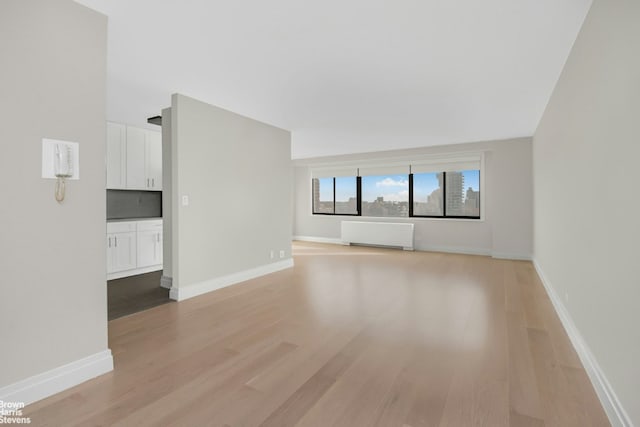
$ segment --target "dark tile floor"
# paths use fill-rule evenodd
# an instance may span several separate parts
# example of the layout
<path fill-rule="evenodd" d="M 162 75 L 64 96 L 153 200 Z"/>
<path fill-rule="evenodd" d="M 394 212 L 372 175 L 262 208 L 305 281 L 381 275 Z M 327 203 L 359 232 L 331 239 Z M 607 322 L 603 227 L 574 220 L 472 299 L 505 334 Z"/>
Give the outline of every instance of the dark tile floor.
<path fill-rule="evenodd" d="M 160 287 L 160 280 L 162 275 L 162 271 L 149 273 L 107 281 L 108 293 L 108 319 L 111 320 L 128 315 L 170 302 L 168 289 Z"/>

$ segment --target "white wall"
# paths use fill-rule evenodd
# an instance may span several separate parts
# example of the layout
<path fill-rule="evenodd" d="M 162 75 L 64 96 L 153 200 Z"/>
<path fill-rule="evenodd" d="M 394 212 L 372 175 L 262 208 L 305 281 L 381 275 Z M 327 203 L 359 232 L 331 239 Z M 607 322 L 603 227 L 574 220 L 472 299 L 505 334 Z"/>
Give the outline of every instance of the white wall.
<path fill-rule="evenodd" d="M 341 220 L 408 222 L 415 224 L 415 248 L 419 250 L 432 250 L 490 255 L 517 258 L 527 258 L 531 257 L 532 237 L 532 184 L 531 141 L 528 137 L 520 139 L 462 144 L 414 149 L 298 160 L 294 162 L 295 170 L 295 218 L 293 235 L 304 238 L 339 239 Z M 484 214 L 482 220 L 425 219 L 421 218 L 373 218 L 341 216 L 312 215 L 311 182 L 310 174 L 313 167 L 324 166 L 356 161 L 381 163 L 456 152 L 485 152 L 484 179 L 481 183 L 481 189 Z"/>
<path fill-rule="evenodd" d="M 172 296 L 181 299 L 263 272 L 292 265 L 291 252 L 291 191 L 292 171 L 290 155 L 290 132 L 236 114 L 181 95 L 173 95 L 171 110 L 173 174 L 172 190 L 174 207 L 172 220 L 173 248 L 172 261 L 173 285 Z M 182 206 L 181 200 L 184 195 L 189 196 L 189 206 Z M 276 256 L 273 260 L 269 253 L 274 250 Z M 284 258 L 279 257 L 280 250 L 284 250 Z"/>
<path fill-rule="evenodd" d="M 0 400 L 7 386 L 90 356 L 107 352 L 105 151 L 106 125 L 106 17 L 69 0 L 5 0 L 0 5 L 0 80 L 2 88 L 0 98 L 0 140 L 3 150 L 0 156 L 0 174 L 2 181 L 2 200 L 0 210 L 0 318 L 2 343 L 0 353 Z M 41 178 L 41 141 L 44 137 L 79 142 L 80 180 L 67 182 L 66 200 L 59 205 L 54 198 L 54 180 Z"/>
<path fill-rule="evenodd" d="M 595 0 L 578 37 L 534 138 L 534 198 L 535 260 L 548 285 L 561 298 L 565 308 L 601 370 L 634 423 L 640 425 L 639 393 L 640 389 L 640 309 L 640 264 L 638 260 L 640 233 L 637 215 L 640 209 L 636 176 L 640 157 L 639 128 L 640 110 L 640 2 L 633 0 Z"/>

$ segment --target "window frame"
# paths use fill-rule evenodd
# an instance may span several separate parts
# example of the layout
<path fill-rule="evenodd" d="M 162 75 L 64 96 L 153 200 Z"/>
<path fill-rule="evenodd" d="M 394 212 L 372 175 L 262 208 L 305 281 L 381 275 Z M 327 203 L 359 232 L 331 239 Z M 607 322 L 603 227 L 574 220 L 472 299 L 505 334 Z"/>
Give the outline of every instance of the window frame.
<path fill-rule="evenodd" d="M 374 218 L 397 219 L 405 219 L 410 218 L 409 209 L 407 212 L 407 216 L 376 216 L 374 215 L 370 216 L 364 215 L 360 215 L 366 218 Z M 402 176 L 406 175 L 408 179 L 409 173 L 389 173 L 391 174 L 371 175 L 367 175 L 361 176 L 358 178 L 369 177 L 383 177 Z M 363 213 L 362 204 L 363 201 L 361 197 L 359 201 L 360 205 L 359 213 Z M 361 191 L 362 179 L 359 180 L 360 189 Z M 407 203 L 410 204 L 410 199 L 408 195 L 407 199 Z M 371 202 L 366 201 L 370 204 Z"/>
<path fill-rule="evenodd" d="M 482 220 L 482 169 L 478 169 L 478 186 L 480 195 L 478 199 L 478 216 L 462 215 L 447 215 L 447 203 L 446 199 L 447 195 L 447 186 L 446 171 L 438 172 L 443 174 L 443 182 L 442 186 L 443 194 L 443 215 L 418 215 L 414 214 L 414 173 L 408 173 L 408 217 L 370 217 L 373 218 L 387 218 L 404 220 L 414 218 L 468 220 Z M 334 216 L 342 216 L 363 217 L 362 212 L 362 176 L 356 175 L 356 206 L 357 212 L 352 214 L 346 213 L 336 213 L 336 193 L 336 177 L 332 177 L 333 185 L 333 213 L 321 212 L 315 212 L 315 207 L 313 193 L 314 192 L 313 177 L 311 180 L 311 211 L 312 215 Z M 477 169 L 467 169 L 471 171 Z"/>
<path fill-rule="evenodd" d="M 311 184 L 311 201 L 312 215 L 337 216 L 362 216 L 361 213 L 362 212 L 361 207 L 361 177 L 356 175 L 356 208 L 357 212 L 352 214 L 348 213 L 336 213 L 336 177 L 331 177 L 333 184 L 333 213 L 323 212 L 315 212 L 315 207 L 313 194 L 314 192 L 314 180 L 312 177 Z"/>
<path fill-rule="evenodd" d="M 409 198 L 410 202 L 409 209 L 409 217 L 418 218 L 452 219 L 467 219 L 480 220 L 482 212 L 481 205 L 481 197 L 478 198 L 478 216 L 460 215 L 447 215 L 447 184 L 446 171 L 442 171 L 443 177 L 442 191 L 443 195 L 443 215 L 414 215 L 413 184 L 413 173 L 409 174 Z M 482 195 L 481 184 L 481 170 L 478 170 L 478 192 Z"/>

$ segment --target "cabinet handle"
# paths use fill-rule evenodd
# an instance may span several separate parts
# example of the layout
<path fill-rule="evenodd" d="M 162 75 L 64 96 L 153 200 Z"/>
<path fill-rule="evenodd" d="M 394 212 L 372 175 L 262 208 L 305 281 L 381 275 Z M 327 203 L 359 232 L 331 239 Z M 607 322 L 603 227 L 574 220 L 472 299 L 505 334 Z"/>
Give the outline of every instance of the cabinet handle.
<path fill-rule="evenodd" d="M 110 249 L 111 245 L 111 237 L 108 237 L 108 246 Z"/>
<path fill-rule="evenodd" d="M 117 237 L 114 237 L 115 245 L 115 247 L 119 246 L 117 244 Z"/>
<path fill-rule="evenodd" d="M 151 182 L 152 180 L 152 187 L 155 188 L 154 178 L 152 178 Z"/>
<path fill-rule="evenodd" d="M 147 187 L 149 187 L 149 178 L 147 178 Z"/>
<path fill-rule="evenodd" d="M 156 235 L 157 239 L 158 244 L 160 240 L 160 235 L 159 233 Z"/>

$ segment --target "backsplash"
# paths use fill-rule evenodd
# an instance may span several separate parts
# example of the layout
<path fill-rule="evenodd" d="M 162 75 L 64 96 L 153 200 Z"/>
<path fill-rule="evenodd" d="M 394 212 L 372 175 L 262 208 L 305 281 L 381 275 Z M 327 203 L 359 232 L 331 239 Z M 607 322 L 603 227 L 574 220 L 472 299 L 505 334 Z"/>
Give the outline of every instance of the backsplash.
<path fill-rule="evenodd" d="M 162 191 L 156 191 L 117 190 L 107 190 L 107 220 L 120 219 L 158 217 L 162 217 Z"/>

